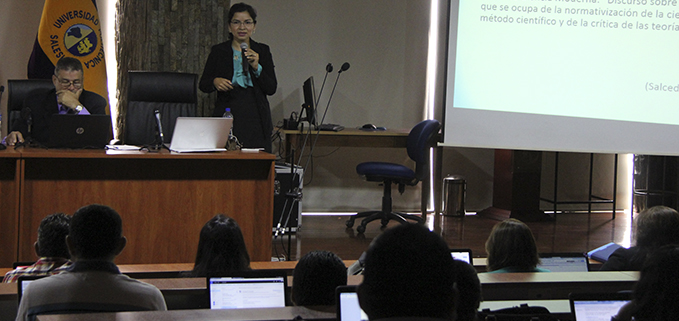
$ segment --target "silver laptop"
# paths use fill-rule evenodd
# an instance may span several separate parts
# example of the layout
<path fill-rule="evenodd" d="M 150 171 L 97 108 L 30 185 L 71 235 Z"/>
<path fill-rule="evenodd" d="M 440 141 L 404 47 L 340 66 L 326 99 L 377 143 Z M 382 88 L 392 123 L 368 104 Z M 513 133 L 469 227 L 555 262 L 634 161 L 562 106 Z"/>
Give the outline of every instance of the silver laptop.
<path fill-rule="evenodd" d="M 169 150 L 180 153 L 189 152 L 205 152 L 226 151 L 225 147 L 233 124 L 233 118 L 209 117 L 179 117 L 177 118 Z"/>
<path fill-rule="evenodd" d="M 623 305 L 627 303 L 631 300 L 631 292 L 620 292 L 616 293 L 571 293 L 569 296 L 572 318 L 577 321 L 610 321 L 612 316 L 615 316 Z"/>
<path fill-rule="evenodd" d="M 234 272 L 221 276 L 207 276 L 207 286 L 209 294 L 210 305 L 210 309 L 231 309 L 254 308 L 262 308 L 285 307 L 287 295 L 287 275 L 285 270 L 253 270 L 247 271 Z"/>

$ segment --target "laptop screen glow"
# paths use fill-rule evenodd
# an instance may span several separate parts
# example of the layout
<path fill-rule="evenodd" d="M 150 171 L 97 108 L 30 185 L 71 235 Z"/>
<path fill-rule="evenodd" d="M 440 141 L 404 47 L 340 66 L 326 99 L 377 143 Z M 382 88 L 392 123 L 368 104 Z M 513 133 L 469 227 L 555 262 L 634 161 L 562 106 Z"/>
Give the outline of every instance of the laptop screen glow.
<path fill-rule="evenodd" d="M 630 301 L 627 300 L 585 300 L 581 301 L 573 301 L 573 307 L 576 321 L 610 321 L 612 316 L 615 316 L 623 305 Z"/>
<path fill-rule="evenodd" d="M 466 262 L 467 263 L 473 265 L 472 258 L 471 250 L 457 250 L 453 249 L 452 251 L 451 249 L 451 255 L 454 259 Z"/>
<path fill-rule="evenodd" d="M 285 307 L 285 287 L 286 285 L 284 277 L 267 277 L 255 278 L 233 277 L 214 277 L 209 279 L 210 309 L 225 309 L 258 308 Z"/>
<path fill-rule="evenodd" d="M 366 321 L 369 319 L 365 313 L 360 307 L 357 294 L 356 292 L 343 292 L 339 294 L 339 299 L 340 315 L 341 321 Z"/>
<path fill-rule="evenodd" d="M 587 259 L 584 255 L 581 257 L 567 257 L 563 256 L 542 257 L 540 258 L 541 262 L 537 267 L 546 269 L 552 272 L 588 272 L 588 264 Z"/>

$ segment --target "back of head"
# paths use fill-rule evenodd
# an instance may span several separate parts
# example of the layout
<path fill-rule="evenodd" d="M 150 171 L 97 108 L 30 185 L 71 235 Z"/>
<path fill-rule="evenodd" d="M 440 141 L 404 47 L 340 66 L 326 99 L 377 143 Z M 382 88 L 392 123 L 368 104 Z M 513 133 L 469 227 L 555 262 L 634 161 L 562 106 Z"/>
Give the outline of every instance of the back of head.
<path fill-rule="evenodd" d="M 208 221 L 201 230 L 195 264 L 192 273 L 195 276 L 205 276 L 209 274 L 214 274 L 225 273 L 233 271 L 249 270 L 250 259 L 240 227 L 235 220 L 222 214 L 218 214 Z"/>
<path fill-rule="evenodd" d="M 406 224 L 391 228 L 375 239 L 366 253 L 363 283 L 359 286 L 358 293 L 361 306 L 371 320 L 392 317 L 426 317 L 450 319 L 454 318 L 456 297 L 455 282 L 455 270 L 449 248 L 443 239 L 420 224 Z"/>
<path fill-rule="evenodd" d="M 635 320 L 643 321 L 650 320 L 679 320 L 679 282 L 679 275 L 678 271 L 679 263 L 679 245 L 666 245 L 653 252 L 645 262 L 640 274 L 640 278 L 635 287 L 633 295 L 634 300 L 638 309 L 635 314 Z"/>
<path fill-rule="evenodd" d="M 116 211 L 109 207 L 104 205 L 93 204 L 82 207 L 75 212 L 72 218 L 69 233 L 69 237 L 71 241 L 71 253 L 78 259 L 107 259 L 118 254 L 120 243 L 122 236 L 122 220 L 120 216 Z"/>
<path fill-rule="evenodd" d="M 331 252 L 327 251 L 312 251 L 303 256 L 299 261 L 296 266 L 293 273 L 292 300 L 296 305 L 302 306 L 325 305 L 335 305 L 335 288 L 347 284 L 347 269 L 345 264 L 338 256 Z"/>
<path fill-rule="evenodd" d="M 57 63 L 55 67 L 55 74 L 62 70 L 67 71 L 83 71 L 82 63 L 78 59 L 71 57 L 63 57 L 57 61 Z"/>
<path fill-rule="evenodd" d="M 535 240 L 533 235 L 529 227 L 521 221 L 514 219 L 509 219 L 496 224 L 493 228 L 486 242 L 486 246 L 488 265 L 488 270 L 492 271 L 508 267 L 515 267 L 525 271 L 530 271 L 535 268 L 540 261 Z"/>
<path fill-rule="evenodd" d="M 477 312 L 482 298 L 480 281 L 478 277 L 476 269 L 471 265 L 463 261 L 454 260 L 454 264 L 456 273 L 456 286 L 458 291 L 457 318 L 458 321 L 472 321 L 476 320 Z"/>
<path fill-rule="evenodd" d="M 679 213 L 674 209 L 664 206 L 654 206 L 643 211 L 639 214 L 636 220 L 636 237 L 637 245 L 643 247 L 658 247 L 663 245 L 679 243 Z"/>
<path fill-rule="evenodd" d="M 38 229 L 37 251 L 39 256 L 44 257 L 64 258 L 68 259 L 70 256 L 66 243 L 65 238 L 69 233 L 69 229 L 71 217 L 63 213 L 56 213 L 47 216 L 42 220 Z"/>

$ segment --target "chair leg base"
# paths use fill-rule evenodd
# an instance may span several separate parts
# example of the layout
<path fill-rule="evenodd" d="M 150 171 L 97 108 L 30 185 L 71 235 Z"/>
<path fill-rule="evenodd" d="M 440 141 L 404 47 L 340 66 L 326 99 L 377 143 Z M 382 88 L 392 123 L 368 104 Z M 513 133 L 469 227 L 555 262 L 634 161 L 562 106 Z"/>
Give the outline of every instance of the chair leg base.
<path fill-rule="evenodd" d="M 408 224 L 408 220 L 412 220 L 418 223 L 423 223 L 423 220 L 420 216 L 409 214 L 395 212 L 391 212 L 386 214 L 380 211 L 370 211 L 368 212 L 361 212 L 356 215 L 352 216 L 346 223 L 347 228 L 351 228 L 354 224 L 356 219 L 360 218 L 365 217 L 361 222 L 361 224 L 355 229 L 359 233 L 364 233 L 366 229 L 367 224 L 375 220 L 381 220 L 381 224 L 382 228 L 386 227 L 389 221 L 392 220 L 397 221 L 402 224 Z"/>

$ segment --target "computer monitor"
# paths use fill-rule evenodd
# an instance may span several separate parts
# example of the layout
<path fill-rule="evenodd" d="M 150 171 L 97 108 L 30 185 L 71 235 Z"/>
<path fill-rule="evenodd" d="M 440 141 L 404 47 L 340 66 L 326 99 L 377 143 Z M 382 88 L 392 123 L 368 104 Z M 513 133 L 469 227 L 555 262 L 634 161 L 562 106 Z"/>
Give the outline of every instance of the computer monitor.
<path fill-rule="evenodd" d="M 302 111 L 300 114 L 300 121 L 307 121 L 311 125 L 317 125 L 316 116 L 316 110 L 315 91 L 313 75 L 305 81 L 303 85 L 304 103 L 302 106 Z"/>

